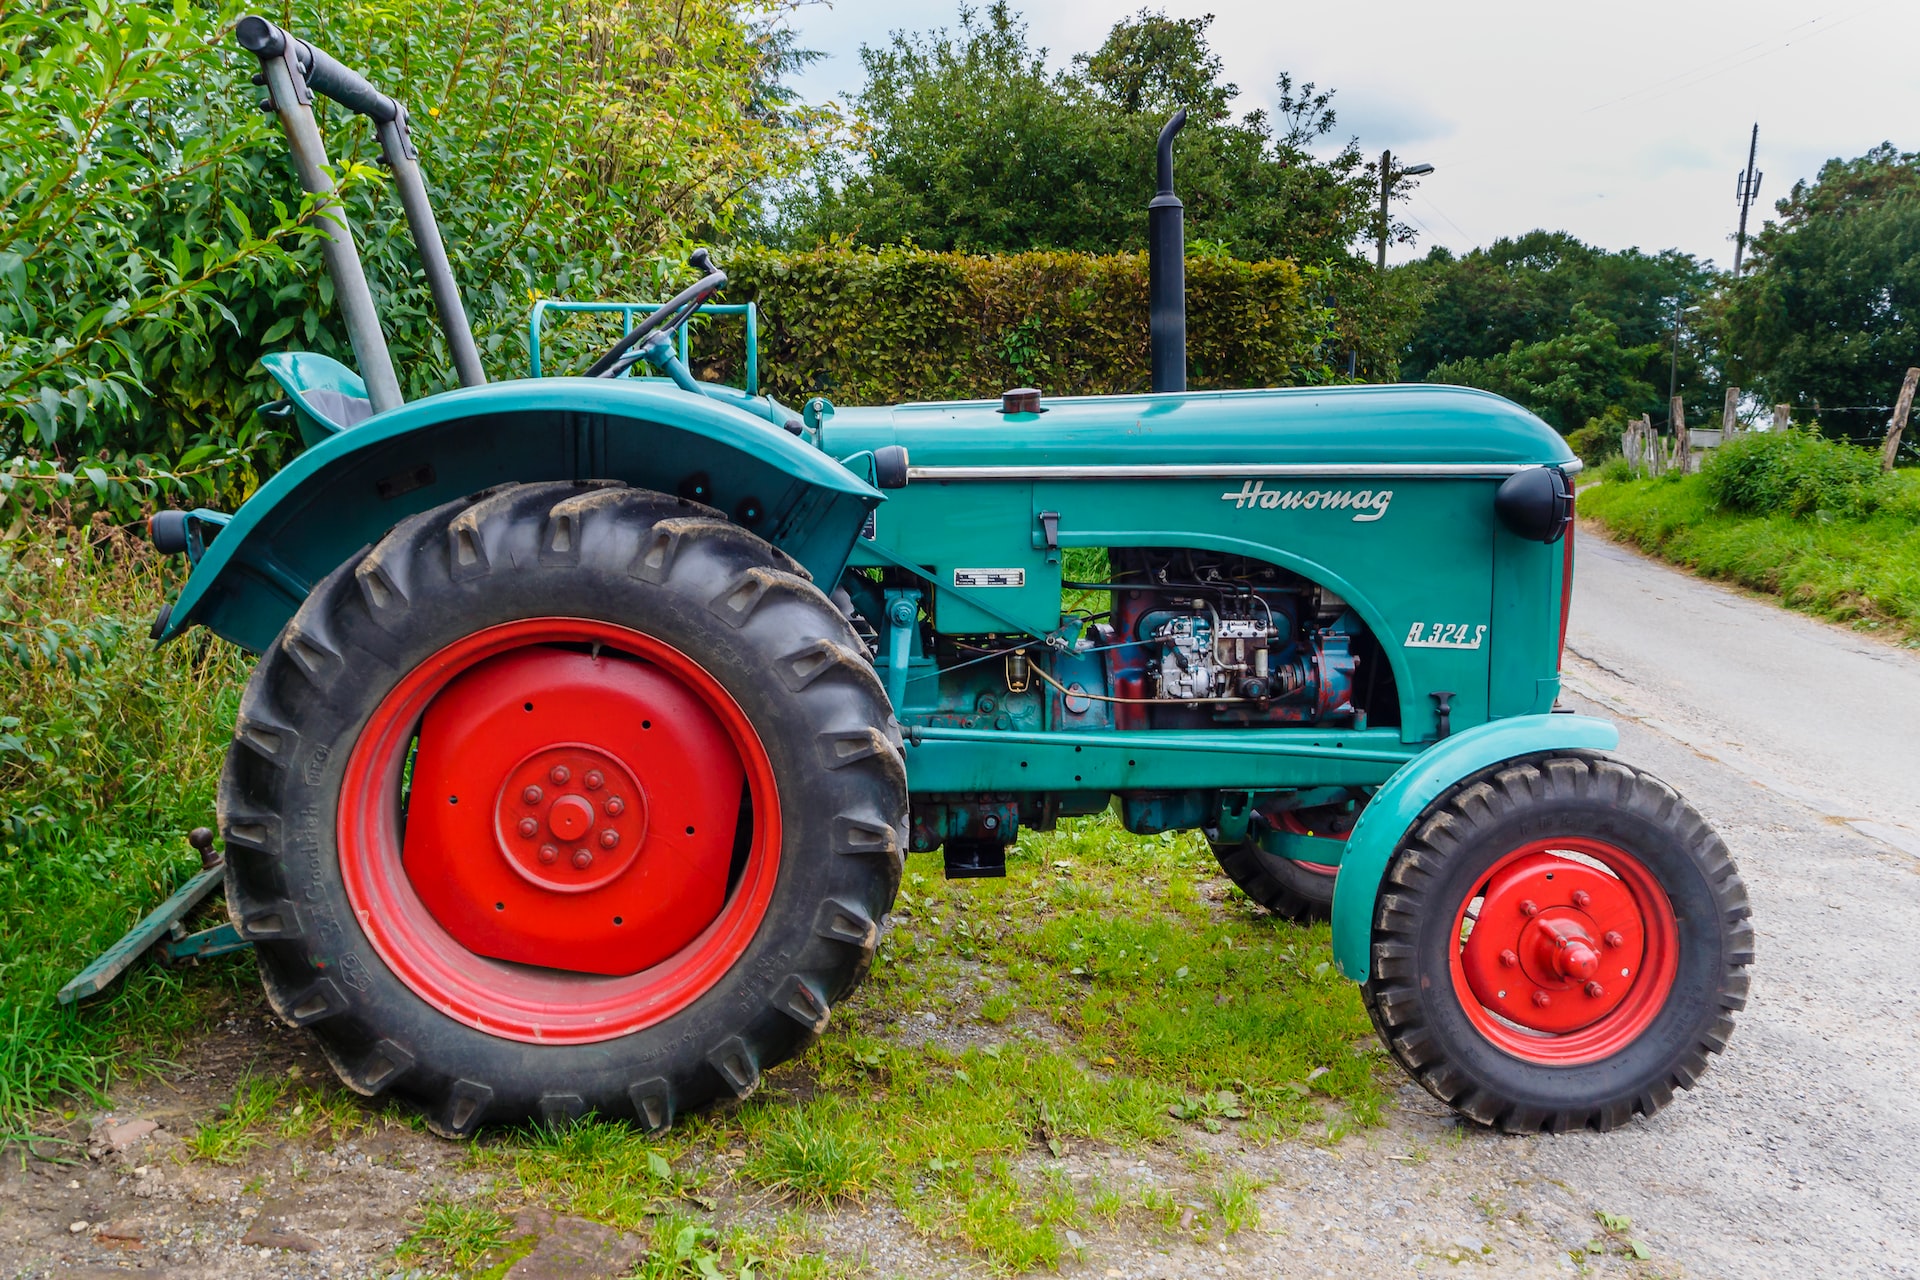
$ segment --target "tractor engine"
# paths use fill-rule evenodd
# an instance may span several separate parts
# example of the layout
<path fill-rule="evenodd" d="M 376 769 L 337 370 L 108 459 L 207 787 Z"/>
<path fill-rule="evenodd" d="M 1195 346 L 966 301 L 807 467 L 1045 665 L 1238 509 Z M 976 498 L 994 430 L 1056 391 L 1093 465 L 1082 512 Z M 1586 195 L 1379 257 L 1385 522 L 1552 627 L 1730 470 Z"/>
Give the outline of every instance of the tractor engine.
<path fill-rule="evenodd" d="M 1114 695 L 1129 700 L 1114 706 L 1114 723 L 1121 728 L 1211 727 L 1226 724 L 1311 724 L 1364 721 L 1355 698 L 1356 641 L 1366 639 L 1361 623 L 1340 597 L 1272 564 L 1193 550 L 1114 550 L 1112 555 L 1110 626 L 1094 630 L 1110 653 L 1109 676 Z"/>

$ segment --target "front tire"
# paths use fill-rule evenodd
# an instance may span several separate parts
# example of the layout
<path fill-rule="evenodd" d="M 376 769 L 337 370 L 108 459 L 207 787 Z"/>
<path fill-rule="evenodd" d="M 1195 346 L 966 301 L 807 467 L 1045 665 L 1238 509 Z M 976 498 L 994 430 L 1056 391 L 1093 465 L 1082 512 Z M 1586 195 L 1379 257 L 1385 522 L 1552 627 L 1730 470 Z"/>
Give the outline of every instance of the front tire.
<path fill-rule="evenodd" d="M 267 995 L 282 1018 L 312 1030 L 345 1083 L 365 1095 L 391 1091 L 423 1107 L 435 1132 L 465 1136 L 484 1124 L 620 1115 L 653 1130 L 718 1097 L 746 1097 L 766 1069 L 808 1045 L 865 972 L 898 883 L 906 810 L 905 772 L 884 693 L 842 615 L 779 550 L 701 506 L 599 483 L 509 486 L 412 517 L 317 586 L 254 670 L 220 785 L 230 910 L 242 935 L 255 942 Z"/>
<path fill-rule="evenodd" d="M 1478 1123 L 1516 1132 L 1612 1129 L 1637 1114 L 1651 1116 L 1703 1074 L 1709 1054 L 1723 1051 L 1747 994 L 1753 939 L 1747 893 L 1723 842 L 1692 807 L 1654 777 L 1612 760 L 1573 754 L 1512 762 L 1458 785 L 1429 810 L 1389 865 L 1376 906 L 1366 1005 L 1391 1054 L 1434 1096 Z"/>

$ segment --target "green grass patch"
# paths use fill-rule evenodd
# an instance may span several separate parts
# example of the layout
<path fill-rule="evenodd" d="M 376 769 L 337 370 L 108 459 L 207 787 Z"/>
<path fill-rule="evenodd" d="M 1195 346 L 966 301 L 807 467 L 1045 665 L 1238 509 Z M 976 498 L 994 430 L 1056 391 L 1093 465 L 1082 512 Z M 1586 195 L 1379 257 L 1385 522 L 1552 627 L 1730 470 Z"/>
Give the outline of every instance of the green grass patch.
<path fill-rule="evenodd" d="M 1910 645 L 1920 644 L 1920 521 L 1907 508 L 1920 512 L 1920 472 L 1903 472 L 1872 483 L 1890 496 L 1861 515 L 1817 505 L 1823 479 L 1818 473 L 1795 487 L 1779 482 L 1784 502 L 1803 503 L 1802 514 L 1729 510 L 1716 500 L 1716 484 L 1731 489 L 1730 477 L 1709 473 L 1631 481 L 1611 480 L 1581 492 L 1580 510 L 1618 538 L 1704 575 L 1775 595 L 1791 607 L 1823 618 L 1882 633 Z M 1772 492 L 1762 481 L 1745 481 L 1740 492 Z"/>
<path fill-rule="evenodd" d="M 149 550 L 116 528 L 97 527 L 0 542 L 0 937 L 0 1126 L 9 1129 L 57 1095 L 93 1098 L 112 1075 L 152 1064 L 204 1026 L 222 998 L 252 985 L 250 962 L 219 964 L 190 975 L 141 964 L 106 995 L 77 1010 L 57 1005 L 54 992 L 199 867 L 184 834 L 214 819 L 214 786 L 246 668 L 239 652 L 202 634 L 155 651 L 146 637 L 151 617 L 178 582 Z"/>
<path fill-rule="evenodd" d="M 531 1251 L 534 1241 L 529 1240 L 516 1250 L 507 1249 L 514 1222 L 493 1207 L 437 1200 L 422 1206 L 420 1224 L 395 1251 L 396 1260 L 406 1265 L 427 1267 L 453 1276 L 474 1277 L 503 1273 L 515 1258 L 507 1255 Z"/>

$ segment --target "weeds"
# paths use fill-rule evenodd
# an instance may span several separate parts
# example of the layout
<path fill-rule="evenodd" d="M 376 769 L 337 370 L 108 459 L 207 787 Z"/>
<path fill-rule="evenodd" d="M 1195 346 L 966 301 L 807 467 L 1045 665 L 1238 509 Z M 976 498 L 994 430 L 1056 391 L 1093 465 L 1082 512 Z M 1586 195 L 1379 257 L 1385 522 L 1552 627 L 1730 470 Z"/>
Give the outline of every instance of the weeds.
<path fill-rule="evenodd" d="M 185 1142 L 185 1150 L 194 1158 L 220 1164 L 234 1164 L 263 1140 L 262 1130 L 275 1113 L 285 1094 L 285 1084 L 280 1080 L 248 1076 L 242 1079 L 236 1088 L 232 1101 L 222 1108 L 219 1118 L 201 1125 Z"/>
<path fill-rule="evenodd" d="M 434 1265 L 458 1276 L 475 1276 L 483 1262 L 504 1251 L 514 1226 L 511 1220 L 493 1208 L 439 1201 L 422 1206 L 420 1224 L 395 1251 L 396 1260 L 408 1265 Z"/>
<path fill-rule="evenodd" d="M 865 1118 L 830 1096 L 796 1107 L 781 1103 L 762 1111 L 771 1122 L 759 1132 L 755 1150 L 743 1171 L 766 1186 L 789 1193 L 800 1203 L 822 1207 L 842 1199 L 861 1200 L 874 1184 L 881 1164 L 878 1146 L 856 1122 Z"/>

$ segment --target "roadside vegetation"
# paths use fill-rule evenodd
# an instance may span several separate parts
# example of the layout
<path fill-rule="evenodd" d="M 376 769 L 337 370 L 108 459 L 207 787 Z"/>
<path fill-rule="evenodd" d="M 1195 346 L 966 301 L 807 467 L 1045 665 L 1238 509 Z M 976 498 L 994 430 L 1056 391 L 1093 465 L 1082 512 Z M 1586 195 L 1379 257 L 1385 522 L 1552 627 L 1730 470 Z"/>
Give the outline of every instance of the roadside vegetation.
<path fill-rule="evenodd" d="M 1615 535 L 1696 572 L 1776 595 L 1793 608 L 1920 646 L 1920 470 L 1880 471 L 1878 453 L 1797 431 L 1738 436 L 1710 454 L 1698 473 L 1633 480 L 1619 461 L 1602 470 L 1603 482 L 1582 492 L 1579 509 Z"/>

